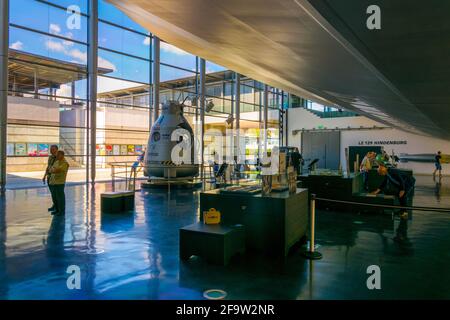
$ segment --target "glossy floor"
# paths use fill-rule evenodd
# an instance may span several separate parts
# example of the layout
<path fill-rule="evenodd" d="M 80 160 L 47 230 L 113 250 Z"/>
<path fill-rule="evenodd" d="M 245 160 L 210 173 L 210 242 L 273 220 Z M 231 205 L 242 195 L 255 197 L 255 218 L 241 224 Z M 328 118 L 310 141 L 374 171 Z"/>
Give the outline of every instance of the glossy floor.
<path fill-rule="evenodd" d="M 226 290 L 229 299 L 357 299 L 450 298 L 450 213 L 414 212 L 412 219 L 402 223 L 388 215 L 362 215 L 346 213 L 317 212 L 317 242 L 324 259 L 312 262 L 302 258 L 299 250 L 292 252 L 284 265 L 253 256 L 237 258 L 228 267 L 212 266 L 199 259 L 194 258 L 182 264 L 178 258 L 178 228 L 197 221 L 199 193 L 186 190 L 173 191 L 169 194 L 164 191 L 139 191 L 136 196 L 136 210 L 134 214 L 118 216 L 101 215 L 99 211 L 99 194 L 111 187 L 106 183 L 98 183 L 95 187 L 73 186 L 67 188 L 67 213 L 65 218 L 52 217 L 46 212 L 50 203 L 48 191 L 44 188 L 9 190 L 5 198 L 0 200 L 0 298 L 5 299 L 202 299 L 203 291 L 213 288 Z M 441 185 L 430 177 L 418 177 L 415 204 L 450 208 L 450 178 L 443 178 Z M 369 276 L 366 272 L 368 265 L 379 265 L 381 272 L 381 290 L 367 290 L 366 281 Z M 68 290 L 66 269 L 71 265 L 79 266 L 81 273 L 81 290 Z M 403 241 L 393 241 L 397 235 L 402 235 Z"/>

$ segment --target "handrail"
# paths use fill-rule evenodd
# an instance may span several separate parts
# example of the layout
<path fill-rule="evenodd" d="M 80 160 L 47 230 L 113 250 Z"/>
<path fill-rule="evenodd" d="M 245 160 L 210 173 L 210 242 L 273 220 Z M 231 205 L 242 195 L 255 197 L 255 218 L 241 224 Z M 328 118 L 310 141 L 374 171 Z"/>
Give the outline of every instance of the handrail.
<path fill-rule="evenodd" d="M 134 164 L 136 162 L 112 162 L 114 163 L 109 163 L 111 167 L 112 188 L 114 192 L 116 187 L 115 183 L 116 179 L 116 178 L 125 179 L 125 184 L 127 191 L 136 191 L 136 183 L 137 167 L 132 165 L 131 165 L 129 169 L 128 165 L 129 163 L 133 163 Z M 122 167 L 124 166 L 125 167 L 125 171 L 116 171 L 116 167 Z M 121 176 L 124 172 L 125 176 Z M 130 176 L 128 176 L 128 173 L 130 173 Z"/>

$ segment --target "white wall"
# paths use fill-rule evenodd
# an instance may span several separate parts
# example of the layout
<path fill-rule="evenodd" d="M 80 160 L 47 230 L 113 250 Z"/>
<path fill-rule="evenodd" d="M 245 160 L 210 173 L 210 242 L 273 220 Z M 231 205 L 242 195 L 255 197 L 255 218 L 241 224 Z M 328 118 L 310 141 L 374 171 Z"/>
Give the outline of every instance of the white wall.
<path fill-rule="evenodd" d="M 349 127 L 354 128 L 367 128 L 358 130 L 341 130 L 340 160 L 343 168 L 345 168 L 345 148 L 350 146 L 367 145 L 366 142 L 373 143 L 374 146 L 382 146 L 390 155 L 393 150 L 396 155 L 403 153 L 412 154 L 435 153 L 439 150 L 446 154 L 450 154 L 450 141 L 426 136 L 417 135 L 395 129 L 389 128 L 384 125 L 364 117 L 321 118 L 302 108 L 288 109 L 288 115 L 289 145 L 301 148 L 301 132 L 294 135 L 292 131 L 306 129 L 304 130 L 318 129 L 319 126 L 328 129 L 345 129 Z M 429 163 L 409 162 L 407 163 L 400 163 L 399 167 L 412 169 L 417 174 L 431 174 L 434 169 L 434 163 Z M 406 144 L 380 144 L 379 141 L 406 141 Z M 443 164 L 444 173 L 450 173 L 450 165 Z M 384 128 L 382 129 L 369 129 L 375 126 Z"/>
<path fill-rule="evenodd" d="M 8 120 L 15 120 L 42 122 L 52 122 L 55 124 L 59 124 L 59 102 L 51 100 L 41 100 L 32 98 L 28 98 L 15 96 L 8 96 Z"/>
<path fill-rule="evenodd" d="M 393 145 L 385 144 L 373 144 L 378 146 L 383 145 L 385 150 L 390 154 L 394 151 L 395 154 L 405 153 L 410 154 L 418 154 L 427 153 L 434 154 L 439 150 L 446 154 L 450 154 L 450 141 L 443 140 L 430 137 L 417 135 L 394 129 L 385 129 L 381 130 L 341 131 L 341 163 L 345 163 L 345 148 L 352 146 L 357 146 L 360 142 L 364 144 L 364 141 L 406 141 L 406 144 Z M 399 167 L 412 169 L 417 174 L 431 174 L 434 170 L 434 163 L 406 162 L 408 163 L 399 163 Z M 444 172 L 450 170 L 450 165 L 447 169 L 444 163 Z"/>

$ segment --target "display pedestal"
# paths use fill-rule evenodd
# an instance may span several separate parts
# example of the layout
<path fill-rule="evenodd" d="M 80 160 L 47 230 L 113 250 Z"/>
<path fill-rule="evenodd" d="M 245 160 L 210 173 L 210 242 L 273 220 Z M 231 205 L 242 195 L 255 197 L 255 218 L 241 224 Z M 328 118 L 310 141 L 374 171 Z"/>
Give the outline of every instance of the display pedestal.
<path fill-rule="evenodd" d="M 216 189 L 200 193 L 200 219 L 202 219 L 203 212 L 213 208 L 221 212 L 221 223 L 225 225 L 231 225 L 240 224 L 244 225 L 246 232 L 246 249 L 272 256 L 282 257 L 286 257 L 291 247 L 298 242 L 305 236 L 307 228 L 309 207 L 308 200 L 308 191 L 305 189 L 297 189 L 293 195 L 288 192 L 273 193 L 264 196 L 260 194 L 252 195 L 241 194 L 223 193 Z"/>

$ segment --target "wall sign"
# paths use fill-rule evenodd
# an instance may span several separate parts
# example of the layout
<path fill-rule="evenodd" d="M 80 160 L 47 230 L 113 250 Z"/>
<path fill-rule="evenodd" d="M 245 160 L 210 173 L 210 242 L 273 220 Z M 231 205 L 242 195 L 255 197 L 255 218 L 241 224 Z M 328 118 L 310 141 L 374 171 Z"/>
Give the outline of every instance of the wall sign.
<path fill-rule="evenodd" d="M 407 144 L 407 140 L 367 140 L 363 141 L 359 141 L 358 144 L 359 145 L 364 145 L 368 146 L 377 145 L 405 145 Z"/>

